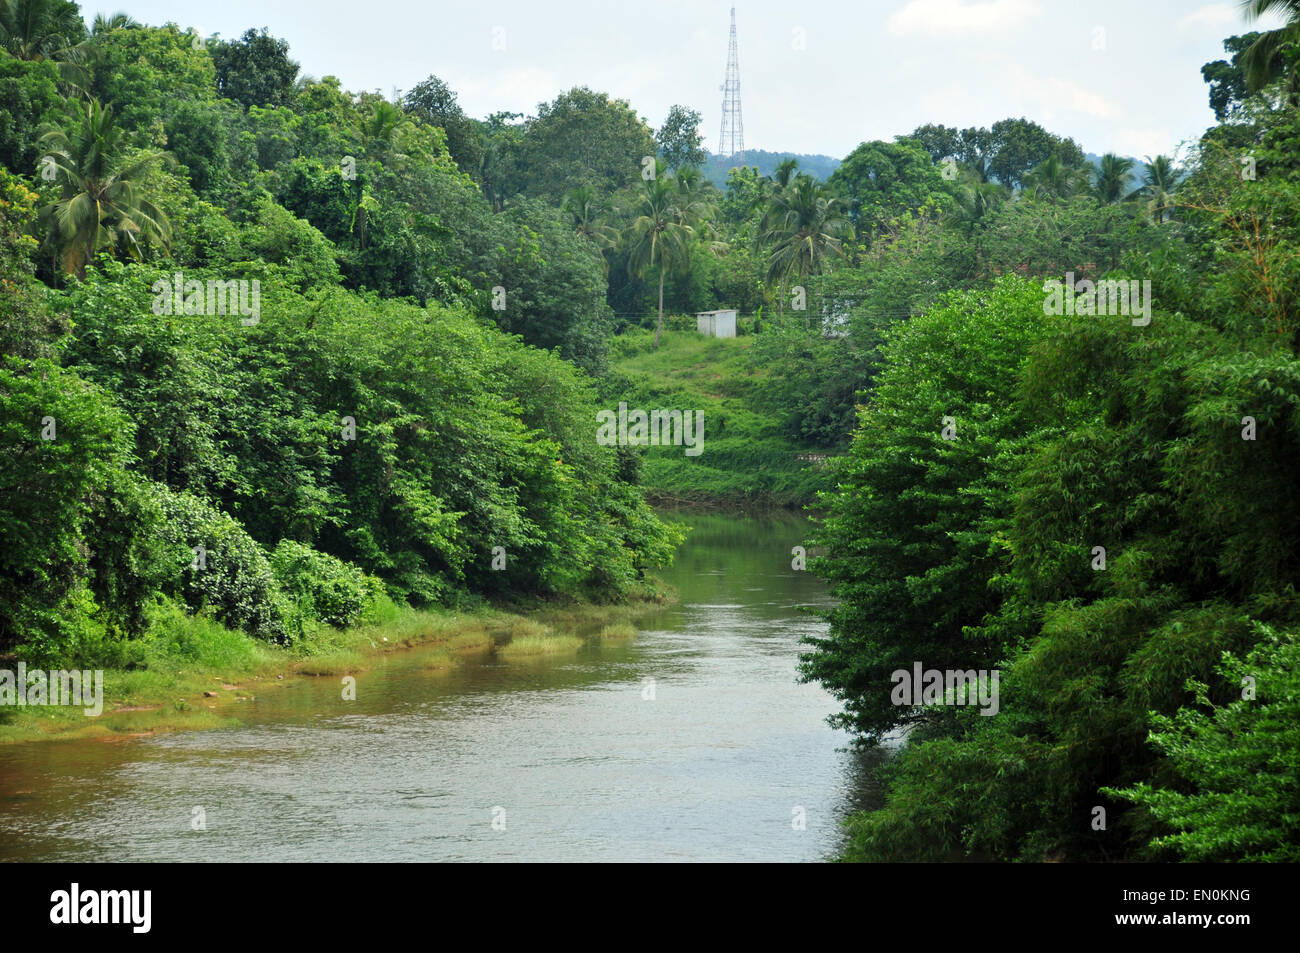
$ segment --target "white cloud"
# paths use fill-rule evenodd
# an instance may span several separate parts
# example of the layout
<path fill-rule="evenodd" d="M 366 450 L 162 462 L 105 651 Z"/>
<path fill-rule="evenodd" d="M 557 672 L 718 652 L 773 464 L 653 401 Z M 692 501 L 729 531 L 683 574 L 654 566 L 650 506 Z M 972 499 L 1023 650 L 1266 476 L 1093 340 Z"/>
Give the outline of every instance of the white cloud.
<path fill-rule="evenodd" d="M 447 72 L 447 81 L 458 93 L 461 106 L 469 115 L 482 116 L 500 110 L 520 111 L 530 114 L 534 112 L 539 102 L 551 99 L 560 91 L 561 83 L 556 73 L 550 70 L 531 67 L 520 67 L 493 73 Z"/>
<path fill-rule="evenodd" d="M 1236 22 L 1237 15 L 1233 8 L 1225 3 L 1216 3 L 1207 5 L 1180 19 L 1177 25 L 1180 30 L 1192 28 L 1218 29 L 1227 24 Z"/>
<path fill-rule="evenodd" d="M 1108 100 L 1079 86 L 1071 81 L 1051 77 L 1046 83 L 1051 98 L 1047 105 L 1059 105 L 1066 109 L 1103 119 L 1113 117 L 1117 110 Z"/>
<path fill-rule="evenodd" d="M 1032 74 L 1014 62 L 1001 58 L 987 58 L 985 62 L 988 75 L 997 77 L 997 88 L 1002 99 L 1009 100 L 1016 98 L 1038 105 L 1046 121 L 1050 121 L 1060 111 L 1085 115 L 1100 119 L 1111 119 L 1120 112 L 1115 105 L 1103 96 L 1081 86 L 1075 82 L 1057 77 L 1041 77 Z"/>
<path fill-rule="evenodd" d="M 891 16 L 888 25 L 889 32 L 896 34 L 953 34 L 993 31 L 1021 23 L 1038 12 L 1036 0 L 920 0 L 911 1 Z"/>
<path fill-rule="evenodd" d="M 1167 128 L 1127 128 L 1117 130 L 1111 148 L 1118 154 L 1141 158 L 1163 154 L 1173 154 L 1175 150 L 1171 144 L 1176 140 L 1176 136 Z"/>

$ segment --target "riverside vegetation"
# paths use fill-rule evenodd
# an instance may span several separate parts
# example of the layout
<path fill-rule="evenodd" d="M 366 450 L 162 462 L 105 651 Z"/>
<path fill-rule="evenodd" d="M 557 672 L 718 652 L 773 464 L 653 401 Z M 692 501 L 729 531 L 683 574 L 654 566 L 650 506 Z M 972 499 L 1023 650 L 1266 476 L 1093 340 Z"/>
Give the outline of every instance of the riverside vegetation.
<path fill-rule="evenodd" d="M 743 165 L 711 184 L 696 111 L 677 106 L 656 133 L 626 103 L 580 86 L 523 115 L 467 117 L 436 75 L 392 101 L 299 74 L 285 41 L 255 29 L 232 41 L 102 16 L 89 28 L 65 0 L 0 0 L 0 652 L 47 666 L 107 667 L 110 703 L 176 697 L 175 718 L 202 689 L 235 698 L 286 669 L 345 672 L 381 646 L 435 638 L 448 658 L 511 638 L 502 655 L 531 660 L 574 648 L 572 626 L 530 611 L 589 612 L 596 639 L 626 639 L 628 604 L 664 598 L 652 576 L 683 538 L 646 500 L 811 505 L 820 516 L 810 568 L 828 580 L 839 603 L 800 664 L 844 703 L 838 722 L 870 745 L 907 728 L 906 742 L 884 770 L 885 806 L 852 819 L 846 859 L 1289 860 L 1300 859 L 1300 722 L 1297 718 L 1299 424 L 1300 4 L 1282 3 L 1289 27 L 1225 40 L 1225 58 L 1202 69 L 1218 123 L 1178 156 L 1088 158 L 1081 146 L 1021 117 L 967 130 L 926 124 L 892 141 L 863 142 L 822 179 L 783 161 L 767 175 Z M 601 447 L 595 414 L 622 403 L 704 412 L 708 449 Z M 915 666 L 1000 673 L 997 709 L 893 705 L 890 673 Z M 1049 306 L 1063 276 L 1149 286 L 1150 323 Z M 207 312 L 206 281 L 258 283 L 258 320 Z M 683 315 L 723 306 L 741 310 L 741 337 L 706 341 Z M 180 274 L 183 308 L 156 314 L 154 284 Z M 0 723 L 27 737 L 12 711 Z"/>

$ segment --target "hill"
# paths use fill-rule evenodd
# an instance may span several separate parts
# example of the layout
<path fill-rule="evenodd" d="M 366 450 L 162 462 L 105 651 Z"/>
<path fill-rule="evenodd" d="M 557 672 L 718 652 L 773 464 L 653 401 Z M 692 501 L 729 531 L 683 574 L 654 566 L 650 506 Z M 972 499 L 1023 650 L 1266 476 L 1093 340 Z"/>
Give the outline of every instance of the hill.
<path fill-rule="evenodd" d="M 649 447 L 641 451 L 641 481 L 651 499 L 669 502 L 696 502 L 747 505 L 800 506 L 812 500 L 825 481 L 820 471 L 799 456 L 817 451 L 793 443 L 778 432 L 776 418 L 761 407 L 757 396 L 768 372 L 754 366 L 748 354 L 755 339 L 749 334 L 726 340 L 706 338 L 685 326 L 694 319 L 677 318 L 673 321 L 681 330 L 666 330 L 659 350 L 652 349 L 653 333 L 639 327 L 617 337 L 612 344 L 610 373 L 601 381 L 600 392 L 605 407 L 615 409 L 624 400 L 630 409 L 694 410 L 705 415 L 703 453 L 694 457 L 686 456 L 682 447 Z"/>
<path fill-rule="evenodd" d="M 829 177 L 841 163 L 840 159 L 818 154 L 804 154 L 789 152 L 771 152 L 755 149 L 746 151 L 743 161 L 737 161 L 710 154 L 702 168 L 707 178 L 718 188 L 724 187 L 729 169 L 746 165 L 757 167 L 760 175 L 771 175 L 779 164 L 787 159 L 795 159 L 799 165 L 799 169 L 822 181 Z"/>

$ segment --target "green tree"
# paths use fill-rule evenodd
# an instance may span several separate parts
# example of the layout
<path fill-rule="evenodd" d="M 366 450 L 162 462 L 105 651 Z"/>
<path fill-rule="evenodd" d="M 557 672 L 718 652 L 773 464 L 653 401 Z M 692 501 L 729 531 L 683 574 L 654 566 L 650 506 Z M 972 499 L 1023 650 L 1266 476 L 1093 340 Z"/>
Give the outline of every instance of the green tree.
<path fill-rule="evenodd" d="M 940 163 L 946 158 L 957 158 L 960 153 L 960 133 L 957 129 L 935 124 L 927 124 L 916 128 L 907 138 L 918 142 L 930 155 L 933 162 Z"/>
<path fill-rule="evenodd" d="M 482 137 L 476 124 L 464 114 L 452 89 L 436 76 L 431 75 L 403 96 L 402 105 L 407 112 L 417 116 L 433 126 L 442 128 L 446 134 L 447 149 L 459 168 L 477 179 L 480 177 L 485 153 Z"/>
<path fill-rule="evenodd" d="M 78 47 L 85 39 L 86 29 L 77 4 L 68 0 L 1 0 L 0 5 L 0 47 L 17 58 L 30 61 L 78 59 L 82 50 Z"/>
<path fill-rule="evenodd" d="M 1260 37 L 1259 33 L 1252 32 L 1244 35 L 1231 37 L 1223 41 L 1225 52 L 1232 54 L 1230 61 L 1220 60 L 1205 64 L 1201 69 L 1202 77 L 1209 87 L 1209 102 L 1219 123 L 1237 119 L 1242 115 L 1245 103 L 1253 92 L 1248 84 L 1242 60 L 1246 52 Z"/>
<path fill-rule="evenodd" d="M 861 415 L 858 432 L 836 475 L 838 491 L 823 497 L 828 509 L 816 541 L 828 551 L 813 567 L 828 580 L 841 605 L 830 612 L 830 635 L 809 641 L 813 649 L 800 661 L 804 677 L 817 680 L 845 703 L 837 722 L 874 740 L 920 717 L 920 711 L 891 703 L 891 673 L 921 660 L 925 668 L 968 670 L 994 667 L 1003 647 L 987 634 L 968 631 L 999 605 L 999 595 L 987 583 L 1007 567 L 1008 553 L 988 540 L 991 523 L 1010 514 L 1012 498 L 1004 467 L 1009 456 L 1025 450 L 1032 427 L 1021 409 L 994 396 L 1011 393 L 1033 346 L 1049 328 L 1039 285 L 1008 276 L 989 289 L 947 295 L 927 313 L 898 324 L 887 333 L 883 370 Z"/>
<path fill-rule="evenodd" d="M 216 86 L 219 94 L 247 106 L 279 106 L 289 102 L 300 66 L 289 58 L 289 42 L 270 35 L 266 27 L 259 32 L 251 27 L 238 40 L 214 42 L 209 49 L 216 71 Z"/>
<path fill-rule="evenodd" d="M 1016 187 L 1021 186 L 1025 174 L 1032 168 L 1052 157 L 1056 158 L 1065 166 L 1078 168 L 1084 161 L 1082 150 L 1071 140 L 1055 136 L 1037 124 L 1024 118 L 1002 120 L 994 124 L 990 130 L 997 149 L 989 165 L 989 174 L 1005 185 Z"/>
<path fill-rule="evenodd" d="M 1146 160 L 1147 167 L 1142 184 L 1127 197 L 1128 200 L 1145 199 L 1152 220 L 1157 224 L 1164 222 L 1166 214 L 1171 211 L 1174 205 L 1173 194 L 1178 186 L 1180 175 L 1169 156 L 1160 155 L 1153 158 L 1148 156 Z"/>
<path fill-rule="evenodd" d="M 35 207 L 38 197 L 21 180 L 0 167 L 0 273 L 6 277 L 0 284 L 0 355 L 14 355 L 30 359 L 53 357 L 54 345 L 65 329 L 66 320 L 55 317 L 46 306 L 46 289 L 34 277 L 34 259 L 39 245 L 30 234 L 36 215 Z"/>
<path fill-rule="evenodd" d="M 91 100 L 68 130 L 57 127 L 47 130 L 40 143 L 53 160 L 60 197 L 41 211 L 53 234 L 64 271 L 84 278 L 86 264 L 101 247 L 116 247 L 138 258 L 145 244 L 167 245 L 171 228 L 164 213 L 139 191 L 135 182 L 150 165 L 163 157 L 157 153 L 126 159 L 122 131 L 115 124 L 112 109 Z"/>
<path fill-rule="evenodd" d="M 1242 8 L 1247 20 L 1253 20 L 1272 14 L 1282 16 L 1287 22 L 1283 27 L 1260 34 L 1245 51 L 1241 61 L 1248 89 L 1255 92 L 1270 84 L 1290 70 L 1289 52 L 1300 38 L 1300 2 L 1296 0 L 1244 0 Z"/>
<path fill-rule="evenodd" d="M 663 317 L 663 289 L 666 276 L 672 270 L 681 268 L 689 258 L 689 249 L 694 233 L 693 227 L 684 221 L 680 204 L 681 195 L 672 177 L 658 174 L 655 179 L 645 182 L 636 209 L 637 214 L 623 236 L 629 247 L 628 272 L 643 278 L 654 272 L 658 278 L 658 315 L 653 347 L 658 348 L 662 333 Z"/>
<path fill-rule="evenodd" d="M 133 134 L 133 141 L 159 147 L 164 143 L 157 137 L 157 123 L 164 123 L 186 103 L 205 104 L 215 99 L 216 72 L 208 49 L 195 42 L 197 35 L 182 31 L 173 23 L 163 27 L 117 27 L 97 32 L 89 43 L 92 53 L 86 62 L 92 78 L 86 88 L 89 96 L 113 107 L 118 126 Z"/>
<path fill-rule="evenodd" d="M 801 278 L 821 273 L 829 257 L 843 255 L 842 243 L 851 232 L 851 225 L 839 198 L 809 176 L 799 175 L 785 188 L 776 193 L 765 219 L 760 241 L 771 249 L 767 261 L 767 281 L 783 284 L 793 275 Z M 782 312 L 785 294 L 782 290 Z"/>
<path fill-rule="evenodd" d="M 1294 632 L 1275 632 L 1265 626 L 1260 643 L 1243 659 L 1227 655 L 1218 673 L 1230 684 L 1252 684 L 1258 695 L 1217 705 L 1211 700 L 1209 685 L 1193 680 L 1196 705 L 1180 709 L 1173 717 L 1153 713 L 1151 741 L 1168 757 L 1186 789 L 1141 782 L 1128 789 L 1103 791 L 1145 807 L 1171 832 L 1155 837 L 1151 846 L 1172 849 L 1184 860 L 1196 862 L 1294 862 L 1300 859 L 1300 801 L 1294 781 L 1300 769 L 1300 643 Z"/>
<path fill-rule="evenodd" d="M 609 211 L 608 203 L 602 200 L 594 189 L 588 186 L 582 186 L 570 191 L 565 197 L 563 211 L 568 218 L 575 234 L 591 242 L 602 251 L 611 247 L 617 242 L 618 231 L 606 223 L 606 217 Z"/>
<path fill-rule="evenodd" d="M 950 203 L 940 171 L 922 147 L 914 141 L 904 140 L 897 143 L 869 142 L 859 145 L 830 177 L 826 186 L 845 200 L 848 214 L 860 234 L 867 238 L 905 212 L 918 210 L 929 202 Z"/>
<path fill-rule="evenodd" d="M 88 586 L 89 571 L 86 538 L 98 494 L 103 494 L 120 475 L 126 462 L 132 426 L 102 390 L 46 359 L 31 361 L 5 356 L 0 368 L 0 525 L 4 530 L 4 544 L 0 549 L 0 644 L 9 647 L 22 640 L 55 645 L 61 632 L 67 638 L 86 629 L 86 620 L 95 607 Z"/>
<path fill-rule="evenodd" d="M 703 137 L 699 130 L 702 115 L 697 111 L 675 104 L 656 135 L 660 155 L 670 170 L 676 171 L 684 168 L 701 166 L 709 155 L 702 145 Z"/>
<path fill-rule="evenodd" d="M 653 158 L 658 153 L 650 130 L 626 102 L 578 86 L 539 106 L 537 115 L 527 121 L 517 144 L 517 155 L 508 189 L 559 204 L 570 189 L 587 184 L 607 196 L 641 177 L 645 157 Z"/>
<path fill-rule="evenodd" d="M 1024 190 L 1034 197 L 1042 199 L 1069 199 L 1087 186 L 1087 178 L 1085 173 L 1077 167 L 1068 165 L 1055 155 L 1051 155 L 1030 170 L 1024 177 Z"/>
<path fill-rule="evenodd" d="M 38 130 L 61 113 L 64 102 L 58 91 L 59 72 L 54 63 L 27 62 L 13 57 L 0 57 L 0 163 L 14 171 L 33 173 L 38 171 Z"/>
<path fill-rule="evenodd" d="M 1095 174 L 1094 192 L 1103 203 L 1112 204 L 1119 202 L 1129 195 L 1132 176 L 1133 160 L 1120 157 L 1111 152 L 1102 157 L 1100 165 Z"/>

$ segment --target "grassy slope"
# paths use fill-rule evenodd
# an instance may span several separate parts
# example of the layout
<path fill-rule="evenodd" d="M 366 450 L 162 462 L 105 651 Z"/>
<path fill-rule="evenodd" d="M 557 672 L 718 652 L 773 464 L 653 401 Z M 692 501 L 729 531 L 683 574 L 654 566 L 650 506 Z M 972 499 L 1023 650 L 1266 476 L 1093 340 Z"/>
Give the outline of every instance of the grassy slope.
<path fill-rule="evenodd" d="M 653 333 L 636 328 L 613 340 L 610 372 L 600 385 L 605 407 L 616 409 L 619 401 L 627 401 L 629 409 L 673 409 L 703 411 L 705 421 L 703 454 L 688 458 L 681 447 L 650 447 L 643 450 L 642 482 L 654 499 L 671 501 L 796 506 L 810 502 L 825 480 L 817 470 L 797 458 L 800 453 L 817 452 L 790 442 L 777 431 L 774 419 L 758 408 L 757 391 L 765 372 L 749 367 L 747 353 L 754 339 L 745 335 L 731 340 L 708 339 L 694 331 L 665 331 L 659 350 L 652 349 Z"/>

